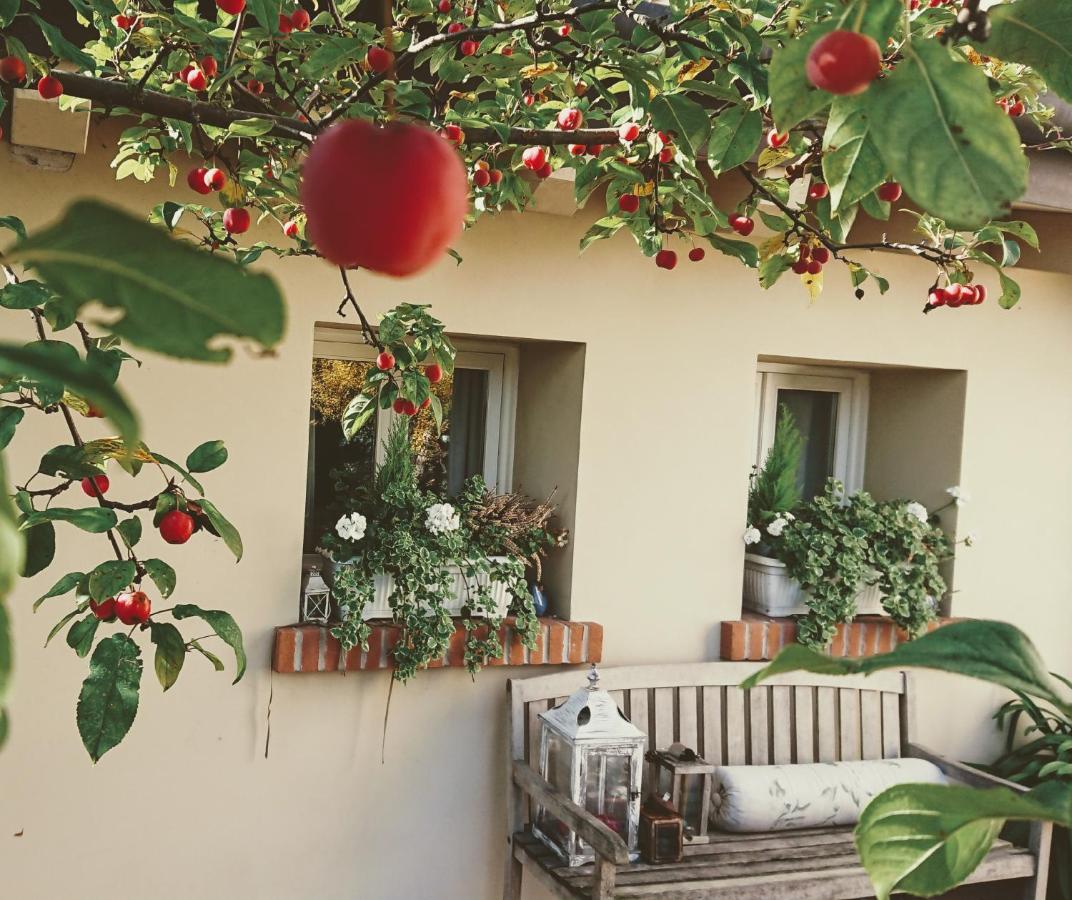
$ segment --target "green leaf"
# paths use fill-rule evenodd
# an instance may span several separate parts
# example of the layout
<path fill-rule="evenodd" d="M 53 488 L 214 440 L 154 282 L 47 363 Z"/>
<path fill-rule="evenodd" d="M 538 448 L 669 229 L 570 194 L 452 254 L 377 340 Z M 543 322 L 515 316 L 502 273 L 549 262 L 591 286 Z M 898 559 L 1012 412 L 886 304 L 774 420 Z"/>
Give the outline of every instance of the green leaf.
<path fill-rule="evenodd" d="M 200 494 L 204 495 L 204 490 L 201 484 L 193 475 L 180 465 L 159 453 L 153 451 L 152 455 L 158 462 L 171 468 L 180 474 L 184 480 L 196 489 Z"/>
<path fill-rule="evenodd" d="M 228 457 L 228 452 L 222 440 L 213 440 L 201 444 L 188 455 L 186 462 L 187 469 L 191 472 L 203 473 L 214 470 L 225 463 Z"/>
<path fill-rule="evenodd" d="M 7 447 L 13 437 L 17 427 L 24 417 L 24 410 L 17 407 L 5 407 L 0 409 L 0 451 Z"/>
<path fill-rule="evenodd" d="M 863 96 L 876 141 L 889 171 L 916 203 L 954 228 L 972 231 L 1008 212 L 1012 203 L 1026 191 L 1027 164 L 1016 128 L 1009 117 L 994 102 L 984 73 L 936 41 L 922 40 L 903 45 L 904 59 L 888 78 L 878 80 Z"/>
<path fill-rule="evenodd" d="M 273 129 L 274 123 L 265 119 L 255 118 L 248 118 L 234 121 L 230 123 L 227 130 L 230 135 L 241 137 L 256 137 L 264 135 Z"/>
<path fill-rule="evenodd" d="M 131 727 L 137 712 L 142 665 L 139 646 L 125 634 L 118 633 L 99 641 L 91 657 L 89 674 L 83 683 L 77 706 L 76 720 L 83 743 L 92 760 L 96 762 L 107 752 L 121 742 Z"/>
<path fill-rule="evenodd" d="M 364 393 L 359 393 L 349 402 L 342 415 L 341 422 L 344 439 L 348 442 L 353 441 L 359 431 L 367 422 L 371 420 L 376 410 L 375 399 Z"/>
<path fill-rule="evenodd" d="M 212 665 L 215 671 L 223 671 L 225 667 L 222 661 L 217 656 L 200 645 L 199 641 L 193 640 L 189 645 L 191 649 L 195 650 L 205 657 Z"/>
<path fill-rule="evenodd" d="M 14 231 L 17 236 L 22 239 L 26 238 L 27 234 L 25 226 L 20 218 L 13 216 L 0 216 L 0 228 L 2 228 Z"/>
<path fill-rule="evenodd" d="M 835 20 L 835 28 L 864 32 L 876 40 L 881 48 L 892 34 L 903 12 L 902 0 L 855 0 L 843 6 L 842 11 Z"/>
<path fill-rule="evenodd" d="M 0 28 L 4 28 L 11 24 L 19 8 L 21 0 L 0 0 Z"/>
<path fill-rule="evenodd" d="M 202 499 L 198 502 L 213 527 L 236 558 L 236 562 L 241 560 L 243 552 L 243 545 L 239 533 L 235 528 L 219 511 L 214 504 L 206 499 Z"/>
<path fill-rule="evenodd" d="M 156 645 L 154 666 L 157 677 L 164 691 L 168 690 L 176 681 L 180 673 L 186 657 L 185 641 L 177 628 L 169 623 L 150 622 L 151 641 Z"/>
<path fill-rule="evenodd" d="M 887 900 L 894 889 L 923 897 L 942 894 L 964 881 L 984 859 L 1006 820 L 1040 820 L 1072 825 L 1072 786 L 1054 782 L 1023 796 L 1003 787 L 982 790 L 961 785 L 910 784 L 895 786 L 878 795 L 865 809 L 854 833 L 861 860 L 873 883 L 879 900 Z"/>
<path fill-rule="evenodd" d="M 86 609 L 87 603 L 80 603 L 77 607 L 67 612 L 52 628 L 46 637 L 45 646 L 47 647 L 53 638 L 72 620 L 82 613 Z"/>
<path fill-rule="evenodd" d="M 0 289 L 0 307 L 17 310 L 23 310 L 41 307 L 51 299 L 52 293 L 44 284 L 35 280 L 28 280 L 9 284 Z"/>
<path fill-rule="evenodd" d="M 708 161 L 716 174 L 735 168 L 750 159 L 759 146 L 762 135 L 762 114 L 760 110 L 749 109 L 743 106 L 734 106 L 720 113 L 712 122 L 712 132 L 708 147 Z"/>
<path fill-rule="evenodd" d="M 142 534 L 142 524 L 139 518 L 133 516 L 117 524 L 116 529 L 122 538 L 127 547 L 131 549 L 140 541 Z"/>
<path fill-rule="evenodd" d="M 278 20 L 282 5 L 281 0 L 249 0 L 249 10 L 256 18 L 258 23 L 272 34 L 279 34 Z"/>
<path fill-rule="evenodd" d="M 33 609 L 35 612 L 44 601 L 53 597 L 61 596 L 78 587 L 79 583 L 85 579 L 85 574 L 81 572 L 72 572 L 65 575 L 61 578 L 43 595 L 36 600 L 33 605 Z"/>
<path fill-rule="evenodd" d="M 51 564 L 55 556 L 55 529 L 52 523 L 46 522 L 29 529 L 22 529 L 25 543 L 25 550 L 22 577 L 29 578 L 41 572 Z"/>
<path fill-rule="evenodd" d="M 181 620 L 193 617 L 198 617 L 205 621 L 221 639 L 233 648 L 236 658 L 236 677 L 232 683 L 236 683 L 243 677 L 247 664 L 241 631 L 230 614 L 221 610 L 205 610 L 193 605 L 176 605 L 173 611 L 174 619 Z"/>
<path fill-rule="evenodd" d="M 154 558 L 143 560 L 142 564 L 147 574 L 153 581 L 163 598 L 167 598 L 173 593 L 177 578 L 174 568 L 160 559 Z"/>
<path fill-rule="evenodd" d="M 686 147 L 694 157 L 703 146 L 710 129 L 710 123 L 706 112 L 698 103 L 681 94 L 659 94 L 651 101 L 650 110 L 653 126 L 659 130 L 673 133 L 675 141 Z"/>
<path fill-rule="evenodd" d="M 72 479 L 87 477 L 101 473 L 101 467 L 98 462 L 89 459 L 83 448 L 72 444 L 65 444 L 52 448 L 43 455 L 38 466 L 39 471 L 44 475 L 60 476 Z"/>
<path fill-rule="evenodd" d="M 283 335 L 285 311 L 282 296 L 271 277 L 250 272 L 219 254 L 208 254 L 173 238 L 166 231 L 97 201 L 76 201 L 61 221 L 18 245 L 8 258 L 35 268 L 43 280 L 57 293 L 85 304 L 94 300 L 123 312 L 109 327 L 111 331 L 142 347 L 179 358 L 226 362 L 231 350 L 214 345 L 223 335 L 253 339 L 266 349 L 275 346 Z"/>
<path fill-rule="evenodd" d="M 776 674 L 801 670 L 827 675 L 864 674 L 891 668 L 918 667 L 943 671 L 975 678 L 1044 700 L 1072 713 L 1072 704 L 1062 698 L 1033 643 L 1023 632 L 1008 623 L 986 620 L 970 620 L 951 623 L 912 641 L 901 644 L 892 652 L 862 659 L 835 659 L 798 644 L 785 647 L 770 664 L 746 679 L 742 686 L 749 688 Z"/>
<path fill-rule="evenodd" d="M 823 140 L 822 164 L 824 180 L 829 186 L 831 207 L 835 212 L 859 202 L 885 181 L 886 166 L 870 134 L 870 120 L 863 102 L 859 96 L 837 97 L 833 102 Z"/>
<path fill-rule="evenodd" d="M 1047 86 L 1067 101 L 1072 101 L 1072 7 L 1068 3 L 1051 0 L 1019 0 L 1015 3 L 1005 3 L 993 6 L 988 11 L 992 28 L 989 40 L 977 45 L 981 53 L 995 56 L 1006 62 L 1016 62 L 1030 66 L 1045 78 Z"/>
<path fill-rule="evenodd" d="M 100 372 L 77 357 L 70 359 L 55 353 L 40 343 L 23 346 L 0 343 L 0 371 L 19 373 L 31 378 L 65 387 L 97 406 L 111 419 L 127 442 L 133 444 L 137 441 L 138 424 L 134 413 L 124 397 Z"/>
<path fill-rule="evenodd" d="M 98 65 L 94 59 L 65 38 L 59 28 L 47 22 L 38 16 L 31 15 L 41 30 L 49 47 L 55 55 L 66 61 L 74 63 L 82 69 L 90 71 L 95 71 Z"/>
<path fill-rule="evenodd" d="M 74 623 L 68 633 L 66 640 L 67 644 L 74 650 L 78 656 L 83 658 L 88 655 L 92 647 L 95 635 L 100 622 L 96 615 L 91 612 L 88 616 Z"/>
<path fill-rule="evenodd" d="M 789 270 L 791 263 L 788 257 L 782 254 L 776 254 L 761 262 L 759 266 L 759 281 L 762 288 L 767 289 L 774 285 L 783 273 Z"/>
<path fill-rule="evenodd" d="M 832 28 L 828 25 L 812 28 L 802 35 L 789 39 L 785 45 L 774 52 L 770 63 L 769 84 L 772 115 L 779 130 L 785 131 L 822 110 L 833 100 L 832 95 L 813 86 L 804 75 L 806 59 L 813 44 Z"/>
<path fill-rule="evenodd" d="M 729 239 L 713 234 L 707 234 L 706 238 L 713 248 L 724 254 L 738 259 L 750 268 L 756 268 L 759 264 L 759 256 L 758 249 L 752 244 L 745 241 Z"/>
<path fill-rule="evenodd" d="M 617 216 L 606 216 L 596 221 L 581 238 L 578 249 L 582 252 L 595 241 L 611 237 L 626 224 L 626 220 Z"/>
<path fill-rule="evenodd" d="M 128 560 L 110 560 L 99 565 L 89 574 L 88 587 L 90 597 L 95 601 L 100 602 L 117 594 L 130 585 L 136 574 L 135 562 Z"/>
<path fill-rule="evenodd" d="M 36 526 L 44 522 L 64 521 L 74 525 L 84 531 L 95 534 L 104 533 L 117 525 L 117 517 L 114 511 L 108 508 L 94 507 L 76 509 L 53 507 L 45 510 L 36 511 L 25 516 L 21 527 L 25 530 Z"/>

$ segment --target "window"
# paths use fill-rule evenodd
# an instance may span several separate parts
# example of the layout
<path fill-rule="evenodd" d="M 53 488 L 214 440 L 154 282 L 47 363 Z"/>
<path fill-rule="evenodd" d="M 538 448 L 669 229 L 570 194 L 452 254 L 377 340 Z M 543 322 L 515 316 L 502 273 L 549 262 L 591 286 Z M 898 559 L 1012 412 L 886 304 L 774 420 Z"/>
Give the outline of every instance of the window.
<path fill-rule="evenodd" d="M 434 387 L 445 409 L 442 433 L 436 429 L 430 411 L 423 411 L 413 418 L 412 441 L 422 484 L 450 495 L 457 494 L 468 477 L 480 474 L 493 490 L 509 491 L 512 483 L 514 429 L 519 351 L 515 345 L 455 340 L 457 354 L 454 373 Z M 383 439 L 396 415 L 392 410 L 381 410 L 350 444 L 342 440 L 340 420 L 347 403 L 357 394 L 368 371 L 373 367 L 376 350 L 364 343 L 357 329 L 319 326 L 315 332 L 305 519 L 305 552 L 314 552 L 317 539 L 330 524 L 323 519 L 334 492 L 331 471 L 341 469 L 371 478 L 383 454 Z"/>
<path fill-rule="evenodd" d="M 805 498 L 821 492 L 827 478 L 832 476 L 842 481 L 850 492 L 862 489 L 870 376 L 857 370 L 770 363 L 761 363 L 757 374 L 756 389 L 757 428 L 755 435 L 755 463 L 761 467 L 776 433 L 779 411 L 782 406 L 788 408 L 804 438 L 804 445 L 798 479 Z"/>

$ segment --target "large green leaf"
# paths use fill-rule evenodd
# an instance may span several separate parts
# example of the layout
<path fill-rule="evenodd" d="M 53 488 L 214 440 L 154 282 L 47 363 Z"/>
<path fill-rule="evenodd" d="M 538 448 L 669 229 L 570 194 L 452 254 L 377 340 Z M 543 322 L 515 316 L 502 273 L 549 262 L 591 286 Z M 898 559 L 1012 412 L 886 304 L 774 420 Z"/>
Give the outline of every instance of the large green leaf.
<path fill-rule="evenodd" d="M 830 30 L 830 25 L 811 28 L 802 35 L 788 40 L 784 46 L 773 53 L 770 65 L 769 84 L 772 114 L 778 129 L 785 131 L 822 110 L 833 100 L 832 95 L 813 86 L 804 75 L 806 58 L 813 44 Z"/>
<path fill-rule="evenodd" d="M 889 171 L 917 204 L 957 229 L 975 230 L 993 218 L 1003 217 L 1027 187 L 1027 164 L 1017 131 L 1010 118 L 994 102 L 984 73 L 936 41 L 922 40 L 909 43 L 901 49 L 905 57 L 888 78 L 878 80 L 862 97 L 876 142 Z"/>
<path fill-rule="evenodd" d="M 3 450 L 10 442 L 14 435 L 15 430 L 24 417 L 24 410 L 17 407 L 5 407 L 0 409 L 0 450 Z"/>
<path fill-rule="evenodd" d="M 928 897 L 944 893 L 964 881 L 984 859 L 1006 820 L 1042 820 L 1072 825 L 1072 785 L 1053 782 L 1024 796 L 1006 788 L 980 789 L 958 785 L 909 784 L 892 787 L 876 797 L 864 811 L 854 833 L 861 860 L 873 882 L 879 900 L 887 900 L 893 890 Z"/>
<path fill-rule="evenodd" d="M 1038 71 L 1046 80 L 1047 86 L 1067 101 L 1072 101 L 1072 4 L 1055 0 L 1019 0 L 1015 3 L 1005 3 L 990 8 L 988 12 L 992 27 L 991 35 L 987 41 L 977 45 L 980 52 L 997 57 L 1005 61 L 1025 64 Z"/>
<path fill-rule="evenodd" d="M 160 559 L 153 558 L 141 561 L 146 573 L 151 578 L 163 598 L 168 598 L 175 589 L 177 577 L 174 568 Z"/>
<path fill-rule="evenodd" d="M 214 470 L 225 463 L 228 457 L 228 452 L 222 440 L 213 440 L 202 443 L 189 454 L 186 461 L 186 466 L 189 472 L 195 472 L 202 473 Z"/>
<path fill-rule="evenodd" d="M 249 0 L 249 10 L 256 18 L 259 24 L 273 34 L 279 34 L 278 21 L 282 5 L 281 0 Z"/>
<path fill-rule="evenodd" d="M 832 105 L 823 141 L 822 167 L 824 178 L 830 189 L 830 204 L 835 212 L 859 202 L 884 182 L 886 170 L 882 157 L 870 134 L 871 124 L 865 107 L 859 96 L 836 97 Z"/>
<path fill-rule="evenodd" d="M 185 641 L 177 628 L 169 623 L 150 622 L 151 640 L 156 646 L 154 669 L 164 691 L 168 690 L 176 681 L 182 669 L 186 655 Z"/>
<path fill-rule="evenodd" d="M 687 148 L 693 156 L 702 148 L 709 132 L 710 125 L 706 111 L 695 101 L 681 94 L 660 94 L 651 101 L 650 110 L 653 125 L 661 131 L 673 133 L 675 141 Z"/>
<path fill-rule="evenodd" d="M 737 258 L 748 267 L 755 268 L 759 266 L 759 253 L 756 246 L 746 241 L 730 239 L 713 234 L 707 234 L 706 238 L 713 248 L 726 255 Z"/>
<path fill-rule="evenodd" d="M 134 412 L 119 391 L 96 369 L 78 358 L 70 359 L 55 353 L 40 343 L 22 346 L 0 342 L 0 372 L 23 374 L 28 377 L 62 386 L 94 404 L 113 421 L 126 441 L 132 444 L 137 440 L 138 425 Z"/>
<path fill-rule="evenodd" d="M 359 393 L 348 403 L 341 420 L 342 429 L 345 440 L 352 441 L 360 430 L 372 417 L 376 411 L 376 407 L 374 398 L 364 393 Z"/>
<path fill-rule="evenodd" d="M 173 238 L 165 231 L 115 208 L 93 201 L 76 201 L 58 223 L 18 244 L 8 257 L 34 268 L 53 291 L 84 304 L 93 301 L 122 310 L 122 315 L 108 327 L 115 333 L 145 348 L 176 357 L 221 362 L 230 358 L 230 349 L 215 346 L 222 335 L 253 339 L 266 349 L 275 346 L 283 335 L 285 312 L 283 299 L 274 281 L 266 275 L 252 273 L 219 255 L 211 255 Z"/>
<path fill-rule="evenodd" d="M 20 0 L 0 0 L 0 28 L 6 27 L 11 23 L 19 8 L 20 4 Z"/>
<path fill-rule="evenodd" d="M 84 658 L 90 651 L 96 632 L 101 620 L 92 612 L 72 625 L 67 635 L 66 642 L 76 653 L 80 657 Z"/>
<path fill-rule="evenodd" d="M 95 59 L 66 39 L 60 29 L 38 16 L 34 15 L 32 17 L 41 30 L 49 47 L 55 55 L 66 61 L 74 63 L 81 68 L 93 72 L 98 67 Z"/>
<path fill-rule="evenodd" d="M 32 528 L 22 528 L 25 542 L 24 562 L 21 574 L 25 578 L 30 578 L 47 568 L 52 562 L 55 556 L 56 543 L 55 536 L 55 526 L 50 522 L 44 522 Z"/>
<path fill-rule="evenodd" d="M 115 595 L 127 587 L 133 580 L 136 574 L 136 568 L 134 562 L 129 560 L 110 560 L 99 565 L 89 574 L 88 583 L 89 594 L 92 599 L 99 602 Z"/>
<path fill-rule="evenodd" d="M 35 612 L 45 600 L 58 596 L 61 596 L 77 588 L 86 577 L 84 573 L 75 571 L 67 574 L 62 577 L 43 595 L 34 601 L 33 608 Z"/>
<path fill-rule="evenodd" d="M 220 512 L 213 503 L 204 498 L 197 501 L 208 518 L 212 527 L 221 538 L 234 555 L 237 561 L 241 560 L 243 553 L 243 545 L 239 532 Z"/>
<path fill-rule="evenodd" d="M 21 527 L 25 530 L 46 522 L 64 521 L 90 533 L 104 533 L 117 525 L 117 516 L 113 510 L 100 507 L 78 508 L 68 508 L 52 507 L 47 509 L 33 512 L 25 516 Z"/>
<path fill-rule="evenodd" d="M 903 0 L 854 0 L 846 4 L 841 0 L 834 2 L 835 11 L 834 27 L 846 30 L 860 31 L 874 38 L 881 45 L 890 37 L 903 13 Z"/>
<path fill-rule="evenodd" d="M 12 283 L 0 288 L 0 307 L 25 310 L 43 306 L 53 297 L 52 292 L 40 282 L 33 280 L 21 281 L 23 282 Z"/>
<path fill-rule="evenodd" d="M 231 615 L 225 611 L 219 610 L 206 610 L 190 604 L 176 605 L 171 613 L 178 621 L 192 617 L 198 617 L 205 621 L 221 639 L 233 648 L 236 659 L 236 676 L 233 683 L 237 683 L 244 675 L 247 663 L 241 630 Z"/>
<path fill-rule="evenodd" d="M 108 751 L 120 743 L 129 730 L 137 713 L 142 665 L 139 647 L 131 638 L 121 632 L 99 641 L 91 657 L 89 674 L 84 682 L 79 696 L 76 716 L 78 729 L 85 748 L 95 763 Z"/>
<path fill-rule="evenodd" d="M 992 683 L 1045 700 L 1072 714 L 1072 703 L 1063 697 L 1032 642 L 1021 630 L 1007 623 L 987 620 L 971 620 L 951 623 L 919 638 L 899 645 L 892 652 L 862 659 L 833 658 L 798 644 L 789 645 L 768 665 L 748 678 L 742 686 L 748 688 L 773 675 L 801 670 L 827 675 L 864 674 L 891 668 L 920 667 L 964 675 Z"/>
<path fill-rule="evenodd" d="M 734 106 L 722 112 L 713 120 L 711 137 L 708 146 L 708 162 L 716 173 L 733 169 L 750 159 L 759 147 L 762 135 L 762 114 L 760 110 L 750 109 L 743 106 Z"/>

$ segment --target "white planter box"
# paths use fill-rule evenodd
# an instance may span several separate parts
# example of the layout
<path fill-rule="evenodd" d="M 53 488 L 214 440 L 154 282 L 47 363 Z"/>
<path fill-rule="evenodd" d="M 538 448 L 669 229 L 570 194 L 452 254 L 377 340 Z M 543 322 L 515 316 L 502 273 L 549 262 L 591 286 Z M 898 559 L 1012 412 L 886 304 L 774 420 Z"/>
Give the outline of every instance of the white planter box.
<path fill-rule="evenodd" d="M 772 617 L 782 617 L 806 614 L 809 610 L 806 601 L 806 594 L 796 580 L 789 577 L 784 563 L 776 559 L 755 554 L 745 553 L 743 599 L 745 608 Z M 885 614 L 881 604 L 882 594 L 877 584 L 865 587 L 856 597 L 858 614 L 865 615 Z"/>
<path fill-rule="evenodd" d="M 389 601 L 395 587 L 393 576 L 386 572 L 374 576 L 374 596 L 372 602 L 363 611 L 363 620 L 391 618 L 393 614 Z M 454 589 L 452 601 L 446 604 L 446 609 L 452 616 L 459 615 L 468 601 L 468 593 L 466 589 L 466 579 L 460 567 L 451 566 L 449 570 L 454 578 Z M 508 612 L 512 599 L 505 583 L 497 581 L 491 583 L 491 598 L 496 615 L 503 616 Z M 470 581 L 474 594 L 478 587 L 488 585 L 489 575 L 481 574 Z M 331 584 L 338 564 L 328 560 L 325 577 Z M 489 557 L 492 562 L 505 562 L 509 557 Z M 484 612 L 473 610 L 473 617 L 478 618 L 483 616 Z"/>

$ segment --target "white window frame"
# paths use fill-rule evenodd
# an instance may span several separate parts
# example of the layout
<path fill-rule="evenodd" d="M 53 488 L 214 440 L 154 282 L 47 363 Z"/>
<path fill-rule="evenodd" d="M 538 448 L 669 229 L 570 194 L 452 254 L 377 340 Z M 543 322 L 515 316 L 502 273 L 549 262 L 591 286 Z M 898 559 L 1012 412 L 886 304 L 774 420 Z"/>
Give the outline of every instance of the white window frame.
<path fill-rule="evenodd" d="M 457 352 L 455 368 L 482 370 L 488 372 L 488 396 L 483 477 L 489 487 L 500 493 L 512 490 L 519 356 L 519 347 L 507 342 L 460 339 L 451 339 Z M 313 358 L 323 358 L 373 362 L 377 354 L 377 349 L 365 343 L 360 330 L 352 327 L 317 324 L 314 331 Z M 381 438 L 376 447 L 376 464 L 383 462 L 384 446 L 383 439 L 397 414 L 391 409 L 377 409 L 377 429 Z"/>
<path fill-rule="evenodd" d="M 755 407 L 756 411 L 756 426 L 753 433 L 753 456 L 756 467 L 762 467 L 774 439 L 777 420 L 777 395 L 781 389 L 819 391 L 839 394 L 834 453 L 834 476 L 843 482 L 850 493 L 861 490 L 863 486 L 869 399 L 869 376 L 867 372 L 848 368 L 762 362 L 757 366 Z"/>

